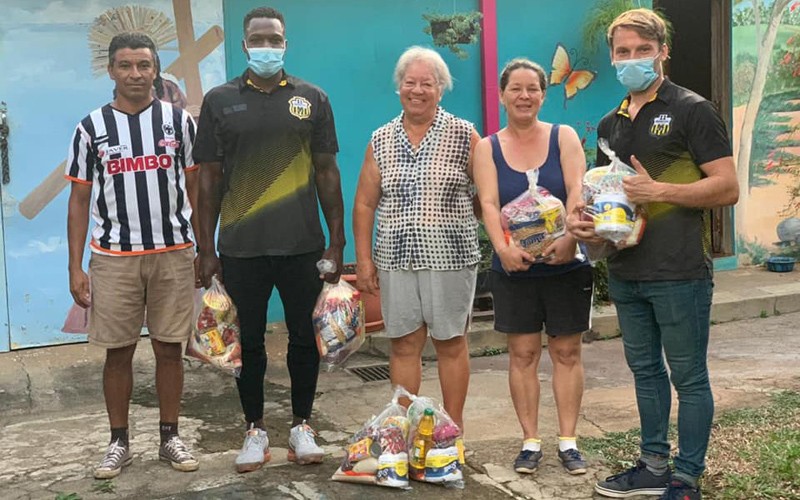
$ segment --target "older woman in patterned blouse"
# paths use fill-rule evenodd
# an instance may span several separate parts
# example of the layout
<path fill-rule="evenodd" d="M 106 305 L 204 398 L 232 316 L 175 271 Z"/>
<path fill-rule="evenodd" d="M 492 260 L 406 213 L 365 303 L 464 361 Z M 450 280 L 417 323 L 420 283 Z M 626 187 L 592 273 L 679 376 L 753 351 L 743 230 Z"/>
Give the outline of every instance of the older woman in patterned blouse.
<path fill-rule="evenodd" d="M 391 381 L 415 393 L 419 391 L 421 380 L 421 357 L 428 335 L 432 337 L 438 360 L 438 371 L 445 409 L 463 430 L 463 408 L 469 381 L 469 362 L 466 333 L 471 313 L 479 254 L 477 227 L 471 200 L 472 177 L 471 152 L 479 137 L 471 123 L 456 117 L 439 106 L 444 90 L 452 88 L 452 80 L 447 66 L 436 51 L 412 46 L 398 60 L 394 75 L 402 109 L 401 114 L 374 132 L 367 148 L 355 198 L 354 215 L 358 286 L 364 293 L 373 293 L 380 288 L 382 313 L 387 335 L 391 338 L 390 369 Z M 377 210 L 377 226 L 374 245 L 371 239 Z"/>

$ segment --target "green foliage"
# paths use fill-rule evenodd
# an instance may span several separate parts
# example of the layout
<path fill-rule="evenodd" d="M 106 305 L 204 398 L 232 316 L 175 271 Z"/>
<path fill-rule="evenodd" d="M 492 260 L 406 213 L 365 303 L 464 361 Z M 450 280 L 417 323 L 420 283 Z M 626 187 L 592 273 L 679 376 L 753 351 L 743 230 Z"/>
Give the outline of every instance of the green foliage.
<path fill-rule="evenodd" d="M 484 224 L 481 221 L 478 228 L 478 239 L 479 243 L 480 259 L 477 270 L 478 272 L 487 271 L 491 269 L 493 251 L 493 247 L 486 232 Z"/>
<path fill-rule="evenodd" d="M 423 14 L 422 16 L 429 24 L 423 28 L 423 32 L 432 36 L 434 45 L 448 48 L 460 59 L 468 58 L 468 53 L 458 45 L 463 44 L 473 44 L 479 42 L 481 31 L 480 21 L 482 17 L 482 13 L 475 11 L 463 13 L 457 13 L 449 15 L 443 14 Z"/>
<path fill-rule="evenodd" d="M 610 303 L 610 299 L 608 285 L 608 269 L 606 260 L 600 260 L 593 265 L 594 291 L 594 299 L 595 305 L 605 305 Z"/>
<path fill-rule="evenodd" d="M 640 429 L 634 428 L 624 432 L 606 432 L 602 438 L 585 438 L 581 440 L 581 446 L 587 455 L 601 458 L 615 473 L 635 465 L 634 461 L 639 455 Z M 670 423 L 669 432 L 669 439 L 675 441 L 677 437 L 676 427 Z"/>
<path fill-rule="evenodd" d="M 798 87 L 800 87 L 800 33 L 788 37 L 782 44 L 777 41 L 771 55 L 769 81 L 770 85 L 769 89 L 772 93 L 776 93 L 788 90 L 793 90 L 796 95 Z"/>
<path fill-rule="evenodd" d="M 97 481 L 93 484 L 92 489 L 93 492 L 102 493 L 107 493 L 112 494 L 116 492 L 116 486 L 112 480 L 104 480 L 102 481 Z"/>
<path fill-rule="evenodd" d="M 751 1 L 747 2 L 751 4 L 741 8 L 735 8 L 732 15 L 732 24 L 734 27 L 743 26 L 751 26 L 755 24 L 755 17 Z M 788 8 L 783 17 L 781 23 L 785 25 L 800 26 L 800 9 L 794 9 Z M 769 20 L 769 16 L 772 10 L 772 2 L 769 6 L 762 0 L 758 2 L 762 26 L 766 26 L 766 22 Z"/>
<path fill-rule="evenodd" d="M 747 52 L 740 52 L 735 55 L 733 66 L 734 66 L 732 82 L 733 98 L 733 107 L 747 104 L 750 97 L 758 59 L 755 55 Z"/>
<path fill-rule="evenodd" d="M 754 10 L 752 6 L 753 0 L 747 2 L 751 4 L 744 7 L 734 9 L 732 16 L 732 24 L 734 27 L 739 26 L 750 26 L 755 24 L 755 17 Z M 770 13 L 771 9 L 766 6 L 764 0 L 758 1 L 760 17 L 762 26 L 764 23 L 765 19 Z"/>
<path fill-rule="evenodd" d="M 601 46 L 605 46 L 607 42 L 607 29 L 617 16 L 628 10 L 636 8 L 643 7 L 640 0 L 599 0 L 593 9 L 588 13 L 586 22 L 583 24 L 582 36 L 584 51 L 589 54 L 594 54 Z M 662 13 L 657 10 L 655 12 L 667 22 L 667 43 L 669 46 L 671 35 L 671 23 L 664 17 Z"/>
<path fill-rule="evenodd" d="M 785 391 L 772 396 L 769 404 L 758 407 L 735 410 L 726 413 L 718 419 L 711 451 L 711 461 L 721 455 L 720 465 L 746 463 L 752 465 L 740 471 L 727 466 L 721 471 L 711 474 L 707 481 L 708 497 L 723 499 L 800 499 L 800 392 Z"/>
<path fill-rule="evenodd" d="M 495 347 L 485 346 L 480 353 L 474 354 L 473 357 L 486 357 L 495 356 L 503 354 L 507 352 L 507 348 Z"/>
<path fill-rule="evenodd" d="M 710 499 L 800 499 L 800 392 L 786 391 L 772 395 L 769 404 L 756 407 L 728 411 L 717 417 L 714 427 L 708 458 L 708 468 L 702 484 L 703 496 Z M 633 459 L 639 455 L 640 429 L 632 429 L 626 432 L 606 433 L 602 438 L 585 438 L 581 442 L 586 455 L 599 457 L 615 471 L 633 466 Z M 670 426 L 669 440 L 676 441 L 675 427 Z"/>
<path fill-rule="evenodd" d="M 55 499 L 56 500 L 82 500 L 82 497 L 77 493 L 65 493 L 61 492 L 56 494 Z"/>
<path fill-rule="evenodd" d="M 797 97 L 797 89 L 765 96 L 761 103 L 753 132 L 750 175 L 750 187 L 773 184 L 769 176 L 776 173 L 782 172 L 781 168 L 797 165 L 800 161 L 800 157 L 789 152 L 786 148 L 800 146 L 800 141 L 791 138 L 795 128 L 791 124 L 791 117 L 785 115 L 789 112 L 800 111 L 800 105 L 791 101 Z"/>

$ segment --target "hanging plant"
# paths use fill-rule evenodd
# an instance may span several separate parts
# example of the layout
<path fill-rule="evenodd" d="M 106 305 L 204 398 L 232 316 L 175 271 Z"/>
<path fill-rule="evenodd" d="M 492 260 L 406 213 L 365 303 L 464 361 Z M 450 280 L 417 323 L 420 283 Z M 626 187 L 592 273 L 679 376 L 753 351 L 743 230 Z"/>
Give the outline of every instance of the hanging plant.
<path fill-rule="evenodd" d="M 483 15 L 475 10 L 467 13 L 441 14 L 423 14 L 423 18 L 429 23 L 423 30 L 426 34 L 431 35 L 434 45 L 449 48 L 459 59 L 467 59 L 468 53 L 458 45 L 472 44 L 477 43 L 480 37 L 481 30 L 480 21 Z"/>

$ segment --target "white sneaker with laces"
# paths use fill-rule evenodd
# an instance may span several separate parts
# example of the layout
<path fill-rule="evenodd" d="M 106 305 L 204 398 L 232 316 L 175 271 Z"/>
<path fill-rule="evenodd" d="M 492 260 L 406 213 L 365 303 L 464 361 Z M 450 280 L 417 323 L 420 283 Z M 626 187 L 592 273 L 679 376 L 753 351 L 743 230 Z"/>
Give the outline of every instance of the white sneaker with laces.
<path fill-rule="evenodd" d="M 271 459 L 271 453 L 269 447 L 269 439 L 266 431 L 252 426 L 251 429 L 246 433 L 244 443 L 240 452 L 235 460 L 235 464 L 237 472 L 242 473 L 254 471 L 260 469 L 263 465 Z"/>
<path fill-rule="evenodd" d="M 130 465 L 132 461 L 129 451 L 129 447 L 117 439 L 110 443 L 102 460 L 94 470 L 93 474 L 96 479 L 110 479 L 119 475 L 123 467 Z"/>
<path fill-rule="evenodd" d="M 322 462 L 325 453 L 323 449 L 316 444 L 315 439 L 316 433 L 304 420 L 303 423 L 292 428 L 290 432 L 289 443 L 288 460 L 303 465 Z"/>

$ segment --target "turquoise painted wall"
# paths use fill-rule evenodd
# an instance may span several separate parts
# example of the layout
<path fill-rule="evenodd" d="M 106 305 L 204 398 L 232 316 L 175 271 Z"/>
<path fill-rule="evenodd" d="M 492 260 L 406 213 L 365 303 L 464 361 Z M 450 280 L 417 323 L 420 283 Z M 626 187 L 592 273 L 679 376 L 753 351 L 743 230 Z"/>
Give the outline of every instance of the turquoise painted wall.
<path fill-rule="evenodd" d="M 359 172 L 367 143 L 373 130 L 398 115 L 401 109 L 392 80 L 393 69 L 397 59 L 404 49 L 415 44 L 431 46 L 431 38 L 422 31 L 425 24 L 422 13 L 463 11 L 478 9 L 477 0 L 405 0 L 401 2 L 381 0 L 275 0 L 265 3 L 281 11 L 285 18 L 288 47 L 285 60 L 287 72 L 319 85 L 330 97 L 335 117 L 340 148 L 338 159 L 342 177 L 347 244 L 344 260 L 355 260 L 351 229 L 352 207 Z M 470 54 L 468 60 L 460 60 L 446 49 L 439 49 L 454 76 L 454 91 L 444 96 L 442 104 L 448 111 L 473 122 L 478 130 L 482 130 L 480 58 L 477 45 L 466 48 Z M 232 78 L 242 73 L 246 66 L 246 59 L 241 49 L 243 17 L 252 8 L 265 5 L 264 0 L 224 0 L 224 27 L 226 35 L 226 60 L 228 76 Z M 282 308 L 275 293 L 269 307 L 269 321 L 282 320 Z"/>
<path fill-rule="evenodd" d="M 550 74 L 553 58 L 557 42 L 563 44 L 569 52 L 573 69 L 589 69 L 598 73 L 594 81 L 565 104 L 564 85 L 549 86 L 540 117 L 544 121 L 571 125 L 579 136 L 586 139 L 587 159 L 591 164 L 594 158 L 595 128 L 600 119 L 623 99 L 625 92 L 616 80 L 614 68 L 610 64 L 608 47 L 603 43 L 595 54 L 586 53 L 582 45 L 582 27 L 595 2 L 584 0 L 561 0 L 547 8 L 540 2 L 533 3 L 528 0 L 497 0 L 498 34 L 498 73 L 507 62 L 515 57 L 526 57 L 538 63 Z M 652 1 L 646 0 L 640 2 L 643 7 L 652 7 Z M 506 121 L 501 107 L 501 127 Z"/>

